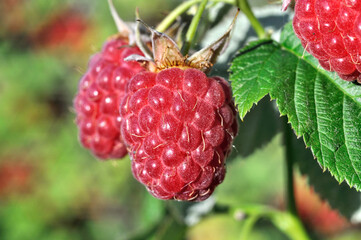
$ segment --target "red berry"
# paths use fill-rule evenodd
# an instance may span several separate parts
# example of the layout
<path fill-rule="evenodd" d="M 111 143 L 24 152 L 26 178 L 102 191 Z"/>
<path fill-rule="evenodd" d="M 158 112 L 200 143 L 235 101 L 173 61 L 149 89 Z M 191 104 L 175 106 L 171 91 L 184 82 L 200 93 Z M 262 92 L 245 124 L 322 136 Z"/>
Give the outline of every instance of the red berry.
<path fill-rule="evenodd" d="M 152 195 L 160 199 L 172 199 L 188 201 L 202 201 L 208 198 L 213 192 L 216 186 L 222 182 L 225 176 L 225 160 L 231 149 L 233 139 L 237 133 L 238 129 L 235 109 L 229 84 L 222 77 L 209 77 L 205 74 L 215 62 L 217 56 L 223 49 L 229 39 L 231 26 L 223 36 L 214 43 L 188 57 L 183 56 L 175 42 L 166 35 L 147 27 L 152 33 L 153 62 L 136 55 L 129 58 L 142 62 L 146 61 L 148 71 L 140 72 L 129 81 L 127 94 L 120 105 L 120 112 L 123 119 L 120 129 L 132 161 L 132 172 L 135 178 L 144 185 Z"/>
<path fill-rule="evenodd" d="M 301 20 L 310 19 L 314 19 L 315 10 L 314 9 L 315 6 L 314 5 L 315 0 L 298 0 L 296 5 L 295 6 L 295 11 L 299 12 L 298 17 Z"/>
<path fill-rule="evenodd" d="M 73 9 L 65 9 L 53 14 L 51 18 L 46 20 L 42 26 L 35 32 L 32 37 L 34 42 L 37 47 L 55 47 L 61 45 L 65 45 L 69 47 L 75 48 L 79 48 L 83 44 L 84 36 L 89 27 L 90 22 L 86 18 L 81 12 Z"/>
<path fill-rule="evenodd" d="M 129 149 L 132 162 L 132 170 L 134 177 L 144 184 L 152 195 L 161 199 L 172 199 L 194 201 L 201 201 L 209 197 L 217 185 L 223 181 L 225 173 L 225 158 L 230 151 L 232 141 L 237 132 L 236 112 L 232 101 L 230 88 L 227 82 L 219 77 L 207 77 L 202 71 L 192 68 L 184 68 L 173 67 L 157 72 L 140 72 L 129 81 L 129 92 L 122 102 L 121 109 L 123 120 L 121 124 L 121 132 Z"/>
<path fill-rule="evenodd" d="M 35 170 L 33 166 L 28 163 L 24 161 L 20 161 L 15 158 L 10 156 L 10 158 L 0 163 L 0 197 L 4 198 L 8 195 L 20 193 L 24 193 L 29 192 L 32 188 L 32 181 L 34 177 Z M 0 156 L 4 159 L 8 156 Z"/>
<path fill-rule="evenodd" d="M 356 10 L 360 10 L 361 8 L 361 1 L 359 0 L 345 0 L 345 5 L 352 8 Z"/>
<path fill-rule="evenodd" d="M 119 112 L 119 106 L 121 101 L 125 94 L 126 89 L 126 85 L 131 77 L 143 69 L 138 63 L 124 61 L 123 59 L 132 54 L 141 54 L 140 50 L 136 47 L 132 47 L 128 46 L 128 41 L 120 37 L 116 37 L 106 42 L 101 52 L 93 56 L 90 61 L 86 72 L 80 81 L 78 91 L 74 101 L 77 123 L 79 130 L 79 138 L 84 147 L 90 149 L 93 154 L 101 159 L 118 158 L 122 158 L 128 153 L 119 130 L 121 125 L 122 119 Z"/>
<path fill-rule="evenodd" d="M 361 0 L 297 0 L 295 7 L 295 15 L 293 25 L 295 33 L 300 40 L 307 51 L 319 60 L 320 65 L 325 69 L 329 71 L 335 71 L 343 79 L 350 81 L 356 80 L 361 82 L 361 70 L 359 58 L 361 55 Z"/>

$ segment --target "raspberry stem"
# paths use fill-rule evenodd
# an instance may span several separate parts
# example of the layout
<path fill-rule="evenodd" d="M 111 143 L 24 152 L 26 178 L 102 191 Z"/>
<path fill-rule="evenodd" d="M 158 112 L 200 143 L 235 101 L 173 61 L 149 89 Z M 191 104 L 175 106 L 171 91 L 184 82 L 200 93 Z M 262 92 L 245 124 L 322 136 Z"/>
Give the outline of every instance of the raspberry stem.
<path fill-rule="evenodd" d="M 259 219 L 266 219 L 272 222 L 275 227 L 276 227 L 289 237 L 289 239 L 296 240 L 311 240 L 304 228 L 299 218 L 296 217 L 288 212 L 283 212 L 264 205 L 252 204 L 250 205 L 244 205 L 236 209 L 232 209 L 230 213 L 235 217 L 244 215 L 246 217 L 243 221 L 243 226 L 241 236 L 241 240 L 249 239 L 250 232 L 255 225 Z"/>
<path fill-rule="evenodd" d="M 112 0 L 108 0 L 108 4 L 111 14 L 116 26 L 119 33 L 127 37 L 130 36 L 130 32 L 131 32 L 130 28 L 124 22 L 120 17 L 115 8 Z"/>
<path fill-rule="evenodd" d="M 191 1 L 186 1 L 181 4 L 177 7 L 170 13 L 169 13 L 167 17 L 163 19 L 161 23 L 160 22 L 156 28 L 157 31 L 161 32 L 165 32 L 176 19 L 178 17 L 185 12 L 194 5 L 198 3 L 202 2 L 202 0 L 189 0 Z M 236 4 L 234 0 L 212 0 L 211 2 L 215 3 L 219 3 L 221 2 L 233 5 L 237 5 Z"/>
<path fill-rule="evenodd" d="M 292 142 L 293 132 L 290 126 L 287 122 L 287 118 L 284 117 L 282 120 L 283 128 L 283 137 L 285 148 L 286 171 L 286 183 L 287 187 L 286 191 L 287 209 L 288 213 L 294 217 L 295 221 L 297 221 L 298 225 L 299 231 L 302 231 L 305 236 L 307 237 L 307 235 L 303 225 L 301 221 L 300 220 L 296 206 L 296 204 L 294 192 L 294 163 L 292 155 L 293 155 Z"/>
<path fill-rule="evenodd" d="M 254 226 L 259 219 L 261 217 L 257 214 L 255 214 L 248 217 L 244 220 L 244 224 L 242 228 L 240 240 L 244 240 L 250 239 L 249 236 Z"/>
<path fill-rule="evenodd" d="M 255 16 L 251 9 L 247 0 L 237 0 L 237 5 L 246 16 L 250 22 L 253 28 L 260 39 L 265 39 L 269 38 L 268 33 L 267 35 L 263 27 L 256 17 Z"/>
<path fill-rule="evenodd" d="M 189 9 L 192 6 L 202 1 L 200 0 L 190 0 L 192 1 L 188 1 L 184 2 L 177 7 L 168 15 L 167 16 L 156 28 L 157 31 L 161 32 L 165 32 L 165 30 L 169 28 L 169 27 L 176 19 L 179 16 Z"/>
<path fill-rule="evenodd" d="M 192 21 L 186 34 L 186 38 L 184 44 L 182 48 L 182 52 L 184 56 L 187 55 L 188 52 L 191 46 L 195 36 L 196 32 L 198 26 L 202 15 L 208 2 L 208 0 L 202 0 L 201 4 L 200 4 L 198 9 L 192 20 Z"/>

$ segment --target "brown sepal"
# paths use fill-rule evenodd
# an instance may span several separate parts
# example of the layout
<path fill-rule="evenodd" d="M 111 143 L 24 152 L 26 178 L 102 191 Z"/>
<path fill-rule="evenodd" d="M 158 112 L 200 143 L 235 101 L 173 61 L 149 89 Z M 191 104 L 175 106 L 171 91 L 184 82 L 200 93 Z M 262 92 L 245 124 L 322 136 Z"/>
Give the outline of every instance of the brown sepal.
<path fill-rule="evenodd" d="M 231 31 L 235 23 L 239 10 L 231 24 L 226 33 L 213 43 L 190 56 L 183 56 L 176 43 L 167 35 L 163 33 L 159 32 L 154 29 L 150 27 L 141 20 L 137 18 L 137 21 L 142 23 L 152 34 L 151 39 L 152 43 L 153 57 L 154 64 L 150 64 L 151 60 L 148 53 L 148 58 L 139 56 L 130 56 L 125 60 L 132 61 L 136 61 L 141 62 L 145 64 L 145 62 L 151 71 L 159 71 L 168 68 L 172 67 L 189 68 L 196 68 L 206 73 L 208 72 L 216 61 L 218 56 L 225 50 L 228 45 Z"/>

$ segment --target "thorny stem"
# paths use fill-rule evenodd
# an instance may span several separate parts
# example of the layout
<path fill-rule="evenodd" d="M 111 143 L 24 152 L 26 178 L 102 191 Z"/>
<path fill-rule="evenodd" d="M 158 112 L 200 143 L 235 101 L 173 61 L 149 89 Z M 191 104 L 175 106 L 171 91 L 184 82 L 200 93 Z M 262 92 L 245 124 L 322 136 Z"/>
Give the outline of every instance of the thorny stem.
<path fill-rule="evenodd" d="M 268 38 L 268 37 L 263 27 L 259 21 L 255 16 L 251 9 L 247 0 L 237 0 L 237 5 L 246 16 L 249 20 L 253 28 L 260 39 L 264 39 Z"/>
<path fill-rule="evenodd" d="M 208 2 L 208 0 L 203 0 L 200 5 L 195 15 L 192 20 L 188 30 L 186 34 L 186 37 L 185 42 L 182 48 L 182 52 L 184 56 L 187 54 L 190 48 L 196 34 L 196 31 L 200 21 L 201 17 Z"/>

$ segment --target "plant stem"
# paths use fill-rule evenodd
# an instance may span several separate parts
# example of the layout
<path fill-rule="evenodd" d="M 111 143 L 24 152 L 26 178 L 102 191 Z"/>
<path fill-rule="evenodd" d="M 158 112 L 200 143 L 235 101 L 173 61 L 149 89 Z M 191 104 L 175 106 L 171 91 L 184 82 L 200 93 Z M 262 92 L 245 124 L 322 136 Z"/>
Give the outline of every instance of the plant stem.
<path fill-rule="evenodd" d="M 294 184 L 294 164 L 292 150 L 293 152 L 292 145 L 292 138 L 294 134 L 290 126 L 287 122 L 287 118 L 283 116 L 282 120 L 283 128 L 283 137 L 285 148 L 286 172 L 286 184 L 287 188 L 286 192 L 287 206 L 287 210 L 288 212 L 294 220 L 294 227 L 299 233 L 292 238 L 299 239 L 300 236 L 302 239 L 310 239 L 299 217 L 296 205 L 295 197 Z M 303 236 L 301 237 L 300 234 Z"/>
<path fill-rule="evenodd" d="M 240 240 L 245 240 L 249 239 L 249 236 L 255 224 L 259 218 L 259 215 L 255 214 L 256 215 L 251 215 L 247 217 L 248 218 L 244 220 L 244 226 L 243 224 Z"/>
<path fill-rule="evenodd" d="M 246 239 L 252 228 L 258 219 L 262 218 L 270 220 L 273 224 L 276 227 L 289 237 L 290 239 L 295 240 L 310 240 L 310 239 L 301 222 L 298 217 L 296 217 L 288 212 L 284 212 L 262 205 L 245 205 L 241 207 L 231 210 L 231 214 L 235 215 L 236 212 L 241 212 L 250 216 L 244 221 L 250 221 L 244 223 L 241 236 L 241 240 Z M 244 234 L 243 231 L 247 231 Z"/>
<path fill-rule="evenodd" d="M 292 215 L 287 212 L 281 212 L 277 214 L 270 214 L 269 218 L 274 225 L 280 230 L 287 235 L 290 239 L 295 240 L 310 240 L 310 238 L 305 230 L 303 225 L 299 218 Z"/>
<path fill-rule="evenodd" d="M 268 36 L 265 31 L 263 27 L 256 17 L 255 16 L 251 9 L 247 0 L 237 0 L 237 5 L 246 16 L 250 22 L 253 28 L 260 39 L 264 39 L 268 38 Z"/>
<path fill-rule="evenodd" d="M 292 135 L 294 134 L 291 129 L 287 122 L 287 118 L 283 116 L 283 137 L 285 148 L 286 171 L 286 183 L 287 187 L 286 194 L 287 204 L 287 208 L 288 212 L 296 217 L 298 217 L 294 193 L 294 177 L 293 175 L 294 171 L 293 166 L 294 164 L 292 154 Z"/>
<path fill-rule="evenodd" d="M 182 52 L 184 56 L 187 54 L 190 48 L 195 36 L 197 28 L 199 24 L 201 17 L 206 6 L 208 2 L 208 0 L 202 0 L 202 1 L 194 17 L 193 18 L 186 34 L 186 38 L 184 44 L 182 48 Z"/>
<path fill-rule="evenodd" d="M 177 7 L 160 23 L 159 24 L 156 28 L 156 30 L 160 32 L 164 32 L 175 20 L 175 19 L 186 11 L 192 6 L 196 4 L 202 0 L 190 0 L 192 1 L 188 1 L 184 2 Z"/>
<path fill-rule="evenodd" d="M 190 0 L 184 2 L 177 7 L 163 19 L 161 23 L 160 22 L 156 28 L 157 31 L 162 32 L 163 32 L 170 27 L 170 26 L 176 19 L 178 17 L 185 12 L 191 7 L 196 4 L 202 2 L 202 0 Z M 236 5 L 235 2 L 235 0 L 211 0 L 211 2 L 215 3 L 219 3 L 221 2 L 229 4 Z"/>
<path fill-rule="evenodd" d="M 172 218 L 179 224 L 183 224 L 183 217 L 182 217 L 180 212 L 178 208 L 177 210 L 177 207 L 176 207 L 174 202 L 168 202 L 170 201 L 166 202 L 166 206 L 169 213 Z"/>

